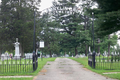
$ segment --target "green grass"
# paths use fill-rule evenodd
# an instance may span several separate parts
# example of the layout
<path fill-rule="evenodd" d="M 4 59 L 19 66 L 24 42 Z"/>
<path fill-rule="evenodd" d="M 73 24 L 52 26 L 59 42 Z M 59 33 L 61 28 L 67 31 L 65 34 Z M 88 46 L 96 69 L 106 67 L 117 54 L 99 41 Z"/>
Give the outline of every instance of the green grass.
<path fill-rule="evenodd" d="M 33 80 L 33 78 L 0 78 L 0 80 Z"/>
<path fill-rule="evenodd" d="M 87 57 L 85 58 L 69 58 L 76 61 L 80 63 L 85 67 L 83 68 L 86 68 L 92 71 L 105 76 L 108 77 L 116 79 L 119 79 L 120 80 L 120 73 L 114 74 L 104 74 L 102 73 L 115 72 L 120 72 L 120 70 L 105 70 L 101 69 L 103 70 L 99 69 L 99 70 L 91 68 L 88 64 L 88 58 Z"/>
<path fill-rule="evenodd" d="M 0 76 L 19 76 L 23 75 L 24 76 L 25 75 L 30 76 L 34 76 L 38 74 L 46 63 L 49 61 L 53 61 L 57 58 L 43 58 L 42 62 L 40 58 L 38 58 L 38 67 L 36 71 L 32 72 L 28 73 L 30 72 L 26 73 L 27 72 L 16 73 L 10 73 L 0 74 Z M 17 80 L 15 79 L 20 80 L 32 80 L 34 78 L 25 78 L 21 79 L 17 78 L 0 78 L 0 80 Z"/>

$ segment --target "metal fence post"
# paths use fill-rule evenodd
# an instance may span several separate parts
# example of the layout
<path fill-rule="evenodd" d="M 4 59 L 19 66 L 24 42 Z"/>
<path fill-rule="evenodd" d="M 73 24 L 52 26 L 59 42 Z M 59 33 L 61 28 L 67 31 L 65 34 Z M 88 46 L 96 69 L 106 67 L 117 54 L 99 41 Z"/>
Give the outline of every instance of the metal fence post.
<path fill-rule="evenodd" d="M 96 55 L 95 51 L 93 51 L 92 58 L 92 67 L 95 68 L 95 53 Z"/>
<path fill-rule="evenodd" d="M 33 53 L 33 71 L 37 70 L 34 68 L 36 68 L 35 65 L 36 65 L 35 62 L 35 50 Z"/>

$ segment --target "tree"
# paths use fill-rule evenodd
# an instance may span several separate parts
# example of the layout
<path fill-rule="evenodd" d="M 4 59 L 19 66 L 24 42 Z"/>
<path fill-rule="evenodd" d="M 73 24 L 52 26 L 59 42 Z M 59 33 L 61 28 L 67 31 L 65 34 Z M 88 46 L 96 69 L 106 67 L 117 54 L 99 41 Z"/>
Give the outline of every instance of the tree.
<path fill-rule="evenodd" d="M 88 22 L 89 24 L 88 20 L 89 21 L 88 17 L 86 16 L 82 13 L 80 11 L 86 7 L 79 8 L 77 5 L 79 1 L 79 0 L 78 1 L 70 0 L 69 1 L 65 0 L 60 0 L 62 1 L 54 2 L 53 3 L 53 12 L 56 13 L 52 15 L 57 18 L 57 19 L 60 23 L 61 25 L 61 29 L 64 29 L 64 32 L 63 33 L 65 34 L 62 40 L 61 39 L 61 43 L 62 47 L 68 46 L 70 46 L 66 48 L 75 48 L 75 55 L 78 54 L 77 48 L 81 45 L 79 44 L 83 44 L 87 45 L 90 39 L 89 36 L 90 36 L 89 33 L 88 28 L 89 30 Z M 87 56 L 87 52 L 88 50 L 86 46 L 85 53 Z M 72 43 L 67 43 L 70 41 Z M 84 35 L 85 34 L 87 35 Z M 72 44 L 73 43 L 75 44 Z"/>
<path fill-rule="evenodd" d="M 119 28 L 120 24 L 118 23 L 120 23 L 119 19 L 120 21 L 120 13 L 119 15 L 120 11 L 120 1 L 119 0 L 113 1 L 115 0 L 92 0 L 96 2 L 97 2 L 99 6 L 98 5 L 98 9 L 102 10 L 101 11 L 101 13 L 98 13 L 98 22 L 99 20 L 98 25 L 100 26 L 96 29 L 99 30 L 98 34 L 101 35 L 107 35 L 115 32 L 119 30 L 120 30 L 120 26 Z"/>
<path fill-rule="evenodd" d="M 95 3 L 91 0 L 82 0 L 82 4 L 80 4 L 81 13 L 83 14 L 83 18 L 84 22 L 83 21 L 84 25 L 84 30 L 86 30 L 84 31 L 89 30 L 89 37 L 88 35 L 89 41 L 92 35 L 90 32 L 92 32 L 92 29 L 90 28 L 91 26 L 91 22 L 90 18 L 93 18 L 90 16 L 91 14 L 88 10 L 92 8 L 93 7 Z M 88 46 L 91 46 L 92 47 L 91 43 L 90 45 L 90 40 L 88 44 L 88 42 L 85 44 L 84 42 L 85 48 L 85 54 L 87 57 L 88 51 Z M 86 32 L 85 34 L 87 34 Z M 92 39 L 91 38 L 91 40 L 92 40 Z"/>
<path fill-rule="evenodd" d="M 117 43 L 117 35 L 113 34 L 114 35 L 109 35 L 108 37 L 108 35 L 103 37 L 99 37 L 100 41 L 100 43 L 95 45 L 100 47 L 100 53 L 103 54 L 105 50 L 106 51 L 108 52 L 108 56 L 109 56 L 112 49 L 111 46 L 115 46 Z"/>
<path fill-rule="evenodd" d="M 11 50 L 12 47 L 5 48 L 6 45 L 7 46 L 13 44 L 15 40 L 15 38 L 19 38 L 19 42 L 22 44 L 20 45 L 22 56 L 25 50 L 25 52 L 27 52 L 31 50 L 32 48 L 32 39 L 33 39 L 31 35 L 33 34 L 33 15 L 34 9 L 38 14 L 37 9 L 39 9 L 35 6 L 37 6 L 36 3 L 39 4 L 40 4 L 40 0 L 34 0 L 36 1 L 32 0 L 2 0 L 2 2 L 0 6 L 1 6 L 1 15 L 0 13 L 1 21 L 1 34 L 5 34 L 4 35 L 0 35 L 2 39 L 4 42 L 1 41 L 2 44 L 5 45 L 5 46 L 2 46 L 5 50 L 9 48 Z"/>
<path fill-rule="evenodd" d="M 97 44 L 99 45 L 98 47 L 103 47 L 102 46 L 102 45 L 100 46 L 99 44 L 103 44 L 103 45 L 106 44 L 107 41 L 108 48 L 107 46 L 109 56 L 110 54 L 110 45 L 117 42 L 116 41 L 117 40 L 115 37 L 116 40 L 115 39 L 113 43 L 113 41 L 111 42 L 112 39 L 110 38 L 110 34 L 115 32 L 119 30 L 120 28 L 117 26 L 119 26 L 118 22 L 119 24 L 119 4 L 118 2 L 120 1 L 106 0 L 103 1 L 99 0 L 91 0 L 97 3 L 98 5 L 98 9 L 87 10 L 90 12 L 94 12 L 95 14 L 95 27 L 96 25 L 95 29 L 97 40 L 98 38 L 100 42 L 101 42 L 100 40 L 102 39 L 101 36 L 103 37 L 104 36 L 106 37 L 107 36 L 105 43 L 102 43 L 104 42 Z M 99 53 L 100 48 L 98 50 Z"/>
<path fill-rule="evenodd" d="M 118 30 L 119 30 L 117 26 L 119 26 L 118 24 L 116 27 L 116 19 L 118 19 L 119 19 L 119 17 L 117 18 L 116 15 L 116 13 L 117 15 L 119 11 L 116 12 L 116 11 L 119 7 L 118 8 L 119 4 L 117 4 L 117 8 L 112 6 L 113 4 L 115 7 L 114 2 L 115 4 L 117 3 L 111 0 L 103 0 L 105 1 L 101 0 L 103 1 L 99 0 L 91 0 L 98 3 L 98 8 L 96 9 L 87 9 L 87 13 L 91 13 L 94 12 L 95 16 L 94 14 L 95 18 L 94 20 L 95 24 L 94 23 L 95 31 L 95 39 L 98 40 L 98 43 L 95 45 L 99 48 L 95 50 L 99 50 L 97 52 L 99 53 L 100 51 L 103 52 L 101 48 L 104 48 L 105 51 L 105 47 L 107 49 L 106 52 L 107 50 L 109 55 L 110 53 L 110 46 L 114 44 L 112 43 L 116 43 L 117 39 L 117 38 L 115 38 L 116 40 L 111 41 L 112 39 L 111 37 L 110 39 L 110 34 Z M 103 36 L 107 39 L 103 39 L 107 41 L 102 42 Z M 104 44 L 102 45 L 101 45 L 99 44 Z M 104 45 L 105 45 L 106 46 L 102 46 Z M 115 12 L 112 12 L 113 11 Z"/>
<path fill-rule="evenodd" d="M 116 50 L 117 53 L 120 53 L 120 45 L 118 44 L 115 46 L 117 47 Z"/>
<path fill-rule="evenodd" d="M 77 30 L 76 27 L 78 26 L 77 19 L 75 21 L 75 18 L 77 18 L 73 10 L 74 8 L 75 10 L 75 3 L 78 3 L 72 0 L 66 1 L 68 0 L 62 0 L 60 1 L 58 3 L 56 2 L 53 3 L 53 6 L 55 6 L 53 11 L 57 11 L 57 13 L 55 15 L 53 14 L 54 17 L 59 18 L 60 24 L 61 24 L 61 28 L 64 29 L 65 33 L 69 34 L 67 35 L 69 36 L 64 35 L 66 36 L 62 39 L 61 40 L 63 41 L 59 42 L 64 46 L 62 47 L 68 46 L 73 47 L 74 45 L 76 55 L 78 53 L 77 50 L 77 45 L 78 45 L 80 44 L 75 45 L 75 43 L 73 45 L 73 42 L 75 42 L 75 37 L 76 39 L 75 31 Z M 68 16 L 67 14 L 68 12 Z M 65 41 L 65 45 L 64 43 Z M 63 5 L 60 5 L 61 4 Z"/>
<path fill-rule="evenodd" d="M 55 20 L 54 22 L 51 18 L 51 16 L 49 12 L 45 13 L 44 12 L 42 16 L 41 14 L 41 19 L 39 21 L 41 22 L 39 23 L 40 25 L 41 30 L 37 31 L 39 32 L 39 35 L 38 35 L 40 38 L 40 40 L 44 40 L 45 44 L 44 52 L 47 54 L 50 54 L 50 57 L 52 57 L 52 53 L 54 53 L 60 55 L 58 54 L 60 50 L 59 44 L 58 46 L 60 38 L 59 33 L 57 26 L 59 26 Z"/>

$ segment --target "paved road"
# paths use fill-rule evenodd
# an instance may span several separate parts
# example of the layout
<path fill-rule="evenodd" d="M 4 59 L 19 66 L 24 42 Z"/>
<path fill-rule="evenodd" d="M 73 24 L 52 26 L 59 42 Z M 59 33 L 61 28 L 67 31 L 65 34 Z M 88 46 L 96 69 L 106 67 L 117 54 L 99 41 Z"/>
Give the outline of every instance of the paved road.
<path fill-rule="evenodd" d="M 83 66 L 79 63 L 77 63 L 77 62 L 67 58 L 58 58 L 53 62 L 48 62 L 41 71 L 38 75 L 38 76 L 35 77 L 34 80 L 114 80 L 116 79 L 112 79 L 104 77 L 89 70 L 85 68 L 83 68 Z"/>

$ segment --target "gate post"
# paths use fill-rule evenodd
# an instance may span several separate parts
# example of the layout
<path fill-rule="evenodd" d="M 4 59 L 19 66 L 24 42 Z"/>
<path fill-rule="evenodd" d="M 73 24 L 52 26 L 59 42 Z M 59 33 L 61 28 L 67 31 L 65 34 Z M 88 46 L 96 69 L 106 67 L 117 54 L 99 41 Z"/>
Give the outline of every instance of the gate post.
<path fill-rule="evenodd" d="M 35 56 L 35 51 L 33 51 L 33 71 L 37 70 L 35 69 L 36 67 Z"/>
<path fill-rule="evenodd" d="M 95 51 L 93 51 L 92 58 L 92 67 L 95 68 L 95 53 L 96 55 Z"/>

